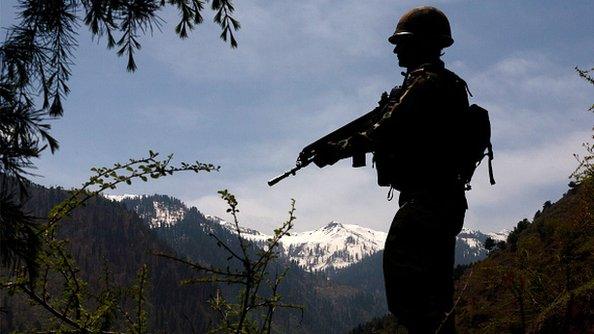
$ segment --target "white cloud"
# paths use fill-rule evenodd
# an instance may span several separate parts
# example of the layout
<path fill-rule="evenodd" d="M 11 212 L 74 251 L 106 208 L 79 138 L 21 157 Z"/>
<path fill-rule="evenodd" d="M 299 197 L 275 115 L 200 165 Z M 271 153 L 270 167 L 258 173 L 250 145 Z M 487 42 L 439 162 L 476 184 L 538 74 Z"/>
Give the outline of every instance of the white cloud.
<path fill-rule="evenodd" d="M 386 230 L 395 211 L 395 201 L 386 202 L 386 188 L 379 189 L 375 184 L 375 171 L 369 168 L 363 169 L 352 169 L 346 161 L 331 167 L 320 169 L 312 165 L 301 171 L 294 177 L 288 178 L 271 188 L 266 184 L 266 180 L 277 175 L 262 175 L 250 178 L 236 183 L 231 191 L 235 193 L 240 202 L 242 213 L 242 218 L 248 225 L 263 229 L 270 230 L 285 218 L 291 197 L 296 200 L 297 214 L 298 219 L 296 229 L 301 231 L 320 226 L 333 220 L 338 220 L 342 222 L 363 225 L 382 230 Z M 207 211 L 212 209 L 217 215 L 224 214 L 223 206 L 211 196 L 204 196 L 190 202 Z"/>
<path fill-rule="evenodd" d="M 496 153 L 494 162 L 495 176 L 497 184 L 492 187 L 488 185 L 486 166 L 480 166 L 473 180 L 474 189 L 468 193 L 470 208 L 470 217 L 466 221 L 474 226 L 484 230 L 498 230 L 505 227 L 509 227 L 522 218 L 531 218 L 535 211 L 539 209 L 541 204 L 548 200 L 557 200 L 565 190 L 569 181 L 568 177 L 577 165 L 572 153 L 581 151 L 580 143 L 587 140 L 590 133 L 586 132 L 576 132 L 559 139 L 552 140 L 530 148 L 514 150 L 504 150 Z"/>
<path fill-rule="evenodd" d="M 591 115 L 584 112 L 593 97 L 590 88 L 569 68 L 562 68 L 542 54 L 534 52 L 529 54 L 509 57 L 502 60 L 483 71 L 471 73 L 467 79 L 477 102 L 490 110 L 493 126 L 494 147 L 515 148 L 522 146 L 531 146 L 566 136 L 569 132 L 589 130 L 592 124 Z"/>

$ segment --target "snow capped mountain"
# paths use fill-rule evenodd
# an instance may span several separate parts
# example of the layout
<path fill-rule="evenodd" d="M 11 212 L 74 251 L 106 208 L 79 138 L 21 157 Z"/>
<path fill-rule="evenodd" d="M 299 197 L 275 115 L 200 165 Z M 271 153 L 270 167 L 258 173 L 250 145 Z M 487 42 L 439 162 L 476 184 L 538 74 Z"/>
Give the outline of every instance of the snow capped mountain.
<path fill-rule="evenodd" d="M 315 230 L 296 233 L 286 236 L 281 239 L 280 245 L 285 256 L 296 263 L 307 271 L 315 271 L 334 270 L 347 267 L 383 249 L 387 233 L 352 224 L 343 224 L 333 221 L 328 224 Z M 185 218 L 189 210 L 180 200 L 164 195 L 108 195 L 107 198 L 121 202 L 138 213 L 148 224 L 150 228 L 168 227 Z M 489 233 L 464 228 L 457 237 L 455 256 L 457 264 L 465 264 L 477 261 L 486 257 L 488 252 L 484 247 L 485 240 L 490 237 L 496 241 L 504 241 L 510 232 L 506 230 Z M 245 227 L 240 227 L 241 236 L 256 243 L 262 243 L 273 236 Z M 206 215 L 206 222 L 210 224 L 218 224 L 232 233 L 236 233 L 236 228 L 234 224 L 218 217 Z"/>
<path fill-rule="evenodd" d="M 510 233 L 510 230 L 506 229 L 504 229 L 499 232 L 490 232 L 485 234 L 490 237 L 495 241 L 497 242 L 502 241 L 506 241 L 507 237 Z"/>
<path fill-rule="evenodd" d="M 497 242 L 506 240 L 509 231 L 505 229 L 499 232 L 484 233 L 480 231 L 463 228 L 457 237 L 455 256 L 457 264 L 466 264 L 480 260 L 486 257 L 488 253 L 484 246 L 486 239 L 490 237 Z"/>
<path fill-rule="evenodd" d="M 115 201 L 120 202 L 124 200 L 125 199 L 135 199 L 140 198 L 143 196 L 141 195 L 132 194 L 114 195 L 110 195 L 108 194 L 103 196 L 106 198 Z"/>
<path fill-rule="evenodd" d="M 164 195 L 139 195 L 125 194 L 123 195 L 106 195 L 105 197 L 112 200 L 120 202 L 137 212 L 139 216 L 147 222 L 150 228 L 156 228 L 170 226 L 183 219 L 188 211 L 188 209 L 180 200 Z"/>
<path fill-rule="evenodd" d="M 184 218 L 187 209 L 185 206 L 181 207 L 173 207 L 167 206 L 162 203 L 156 201 L 152 203 L 155 214 L 150 219 L 150 226 L 154 228 L 155 227 L 171 226 L 176 222 Z"/>
<path fill-rule="evenodd" d="M 296 262 L 300 266 L 309 271 L 317 271 L 343 268 L 359 261 L 365 257 L 369 256 L 382 249 L 384 245 L 387 233 L 374 230 L 351 224 L 344 224 L 334 221 L 325 226 L 315 230 L 291 234 L 282 238 L 280 244 L 284 254 L 291 260 Z M 272 237 L 252 229 L 241 228 L 243 238 L 257 242 L 263 242 Z M 211 221 L 219 224 L 235 234 L 235 225 L 217 217 L 206 216 Z"/>
<path fill-rule="evenodd" d="M 383 249 L 387 233 L 373 230 L 358 225 L 348 224 L 344 224 L 334 221 L 325 226 L 315 230 L 292 234 L 283 238 L 282 243 L 283 249 L 286 255 L 308 271 L 317 271 L 331 269 L 338 269 L 346 267 L 382 249 Z"/>
<path fill-rule="evenodd" d="M 262 233 L 256 230 L 247 228 L 240 225 L 240 232 L 243 238 L 253 241 L 259 242 L 263 242 L 272 237 Z M 226 229 L 233 233 L 236 233 L 236 228 L 234 223 L 228 222 L 218 217 L 209 215 L 204 215 L 209 222 L 223 226 Z"/>
<path fill-rule="evenodd" d="M 309 271 L 318 271 L 338 269 L 344 268 L 360 261 L 364 258 L 382 250 L 388 233 L 365 228 L 358 225 L 344 224 L 334 221 L 323 227 L 315 230 L 298 233 L 293 233 L 289 236 L 285 236 L 281 241 L 284 254 L 303 268 Z M 508 229 L 497 232 L 484 233 L 480 231 L 463 228 L 456 240 L 455 256 L 456 264 L 466 264 L 478 261 L 486 257 L 488 252 L 483 245 L 489 236 L 496 241 L 505 241 L 509 233 Z M 241 231 L 244 238 L 258 242 L 264 241 L 271 237 L 254 230 L 246 229 Z M 216 222 L 233 232 L 234 226 L 217 217 Z"/>

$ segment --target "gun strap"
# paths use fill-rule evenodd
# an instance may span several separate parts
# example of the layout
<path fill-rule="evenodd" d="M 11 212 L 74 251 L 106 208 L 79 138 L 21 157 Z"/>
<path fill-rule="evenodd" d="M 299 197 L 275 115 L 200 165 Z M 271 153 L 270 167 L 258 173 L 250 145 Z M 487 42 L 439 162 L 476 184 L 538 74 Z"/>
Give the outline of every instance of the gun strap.
<path fill-rule="evenodd" d="M 489 172 L 490 184 L 493 185 L 496 183 L 494 177 L 493 172 L 492 161 L 494 157 L 491 143 L 489 143 L 487 148 L 488 150 L 487 154 L 488 156 L 488 168 Z"/>
<path fill-rule="evenodd" d="M 391 201 L 393 199 L 394 195 L 394 187 L 392 186 L 391 185 L 388 191 L 387 198 L 388 201 Z"/>

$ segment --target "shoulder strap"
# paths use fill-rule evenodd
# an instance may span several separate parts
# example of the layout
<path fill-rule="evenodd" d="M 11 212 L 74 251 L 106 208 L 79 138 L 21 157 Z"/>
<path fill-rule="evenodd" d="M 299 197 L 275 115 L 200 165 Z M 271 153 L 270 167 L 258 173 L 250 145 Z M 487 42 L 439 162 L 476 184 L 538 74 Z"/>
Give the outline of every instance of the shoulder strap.
<path fill-rule="evenodd" d="M 496 184 L 493 173 L 492 161 L 494 157 L 493 152 L 492 145 L 489 141 L 489 143 L 487 147 L 488 165 L 489 177 L 491 186 Z"/>

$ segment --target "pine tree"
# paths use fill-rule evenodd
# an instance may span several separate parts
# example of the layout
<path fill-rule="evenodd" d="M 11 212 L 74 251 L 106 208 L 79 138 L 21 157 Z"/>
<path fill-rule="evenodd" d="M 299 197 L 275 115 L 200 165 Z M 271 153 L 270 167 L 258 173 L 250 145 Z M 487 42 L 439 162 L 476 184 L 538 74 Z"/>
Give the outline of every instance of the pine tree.
<path fill-rule="evenodd" d="M 27 179 L 35 166 L 33 161 L 47 148 L 53 153 L 59 148 L 58 141 L 51 136 L 49 120 L 59 117 L 63 114 L 63 103 L 70 90 L 68 83 L 71 76 L 71 68 L 75 61 L 75 51 L 79 42 L 78 31 L 82 25 L 89 29 L 94 39 L 105 40 L 108 49 L 114 49 L 117 55 L 127 57 L 127 70 L 132 72 L 138 69 L 133 55 L 142 47 L 138 40 L 142 36 L 152 34 L 155 29 L 160 29 L 163 21 L 158 15 L 159 11 L 167 7 L 175 7 L 179 13 L 179 19 L 174 32 L 181 38 L 187 38 L 190 31 L 203 21 L 204 10 L 208 0 L 17 0 L 18 22 L 7 29 L 7 35 L 0 48 L 0 225 L 1 262 L 5 266 L 13 266 L 23 262 L 28 265 L 31 279 L 35 277 L 34 259 L 39 243 L 36 222 L 22 210 L 22 203 L 27 197 Z M 234 6 L 231 0 L 211 0 L 210 7 L 214 12 L 214 20 L 221 28 L 221 38 L 234 48 L 238 45 L 234 33 L 241 27 L 234 15 Z"/>

